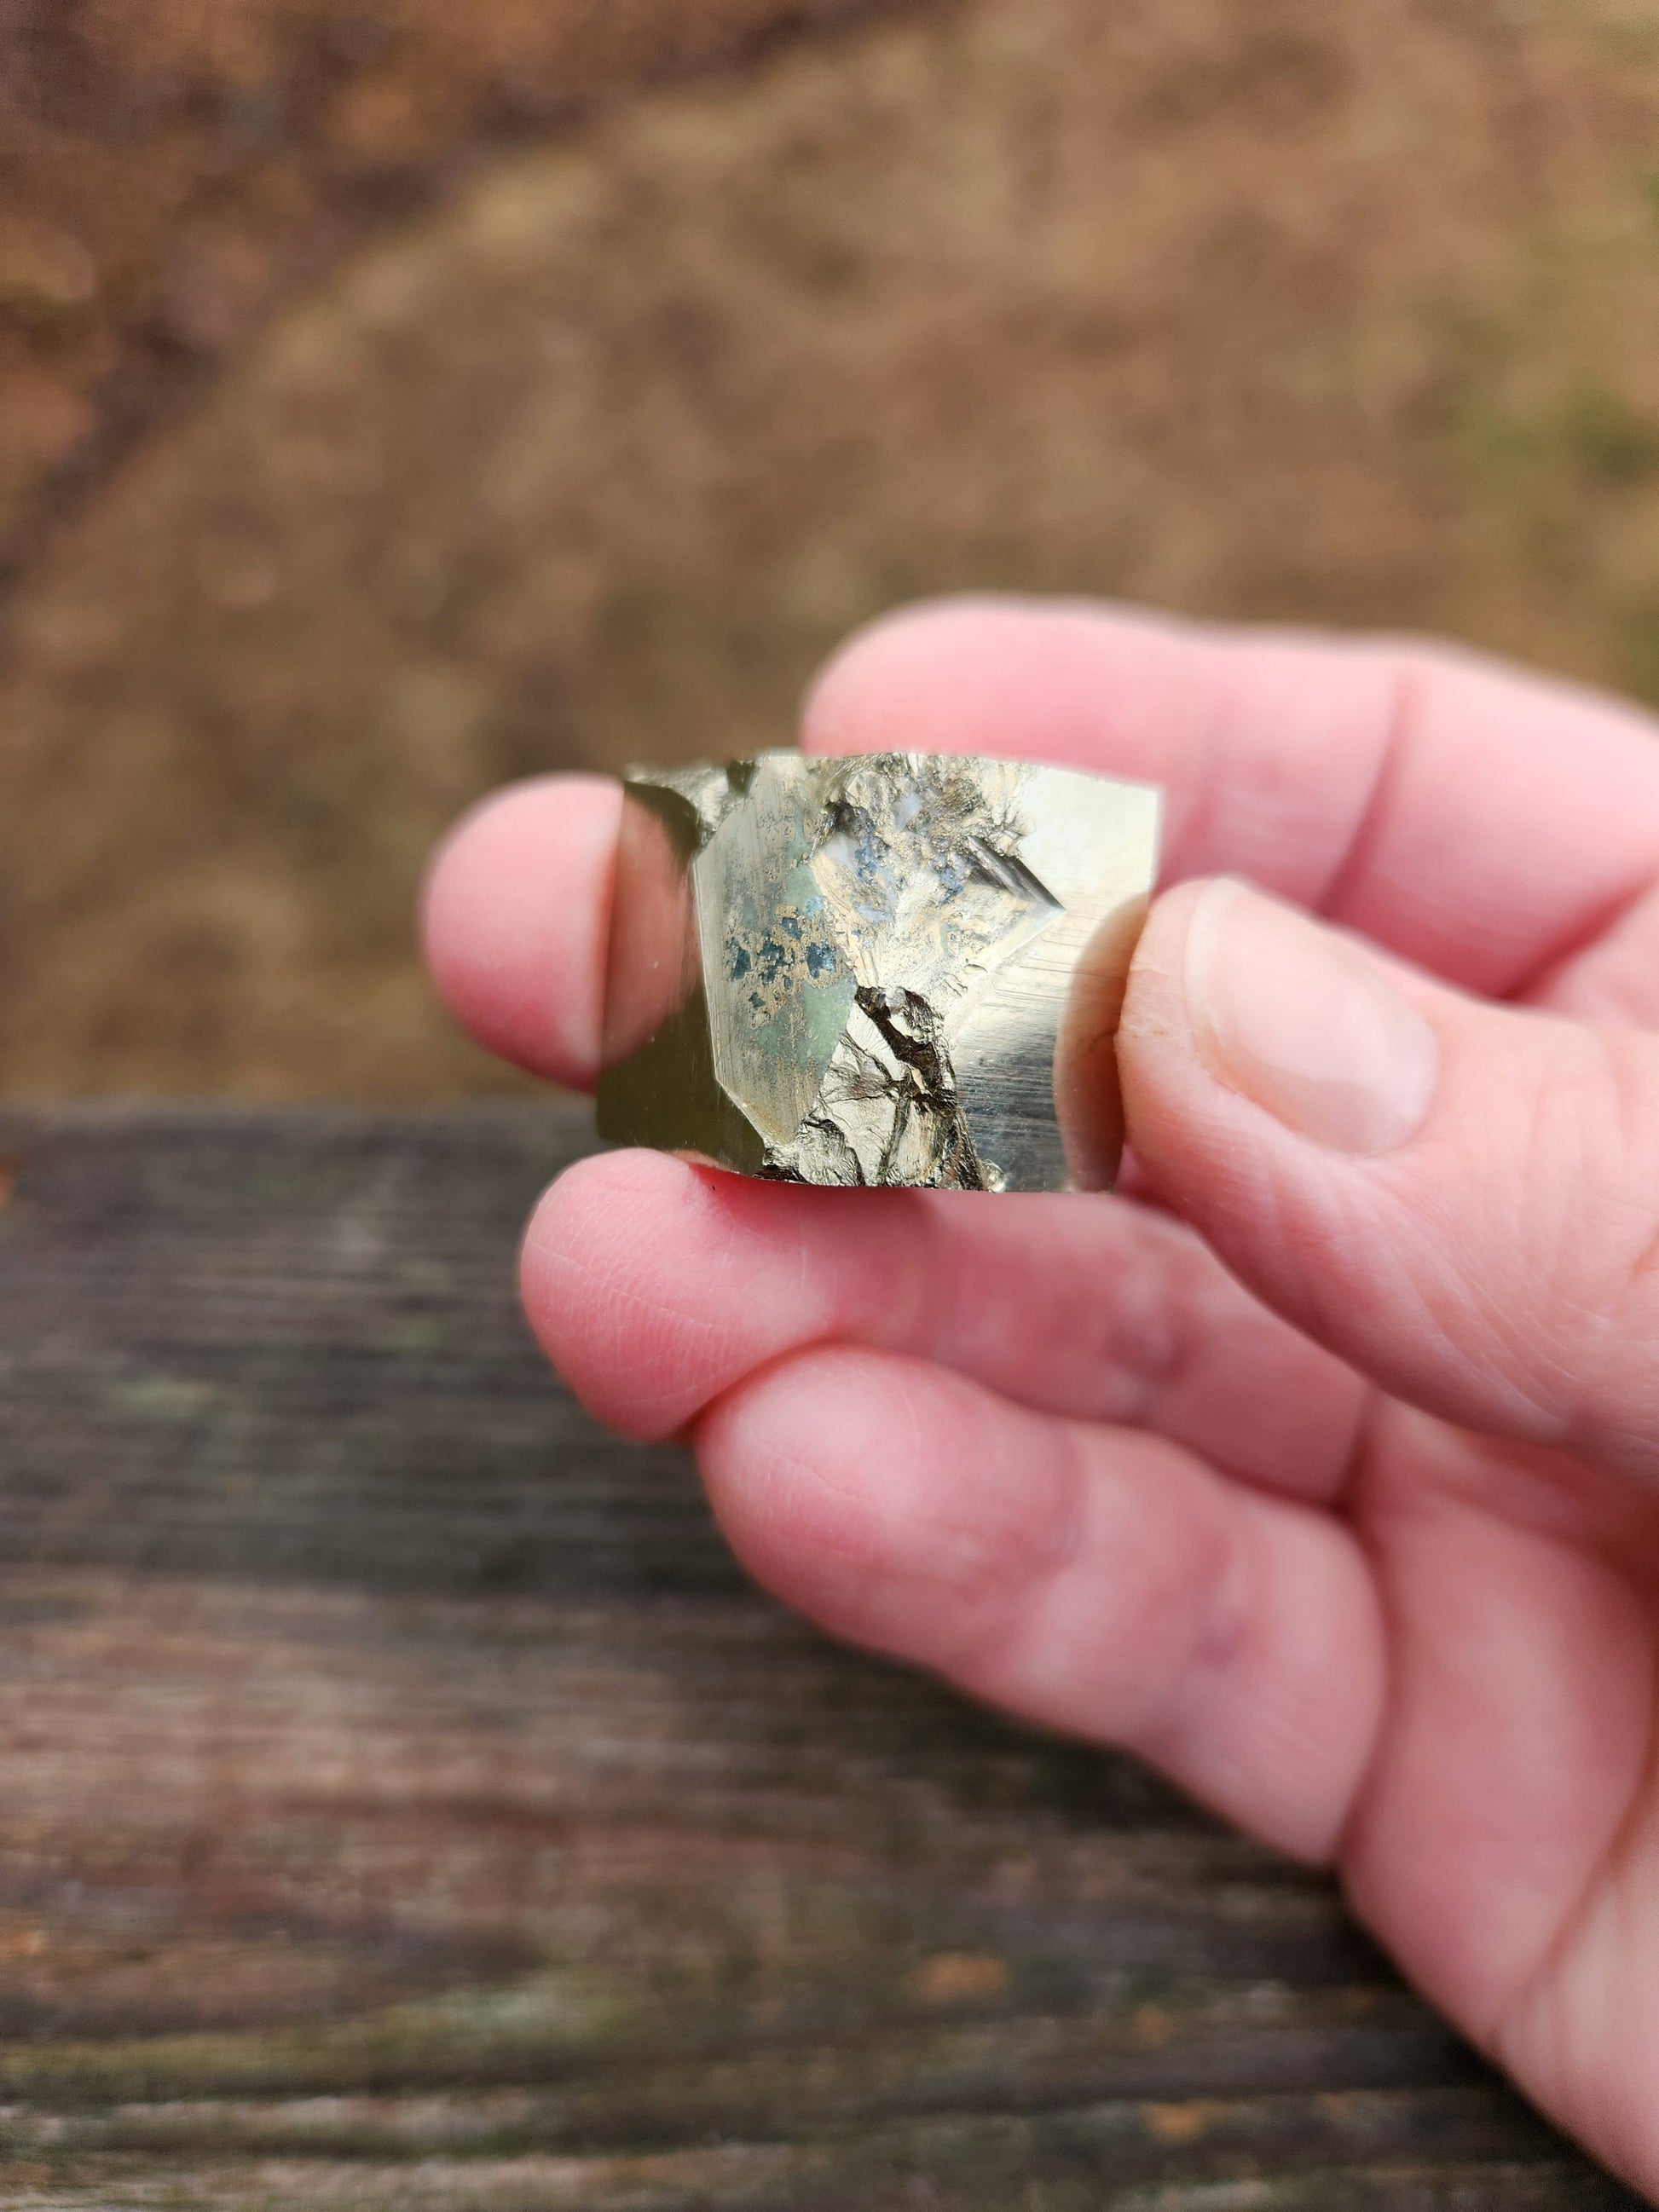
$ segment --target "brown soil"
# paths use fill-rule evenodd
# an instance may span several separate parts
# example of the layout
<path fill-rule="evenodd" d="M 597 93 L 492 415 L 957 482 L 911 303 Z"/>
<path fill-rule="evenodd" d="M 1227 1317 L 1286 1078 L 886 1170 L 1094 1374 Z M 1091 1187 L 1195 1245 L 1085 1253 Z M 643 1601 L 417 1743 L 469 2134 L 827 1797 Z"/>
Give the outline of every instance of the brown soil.
<path fill-rule="evenodd" d="M 198 395 L 215 369 L 245 349 L 276 301 L 335 260 L 352 242 L 428 204 L 485 152 L 540 133 L 608 93 L 717 57 L 737 58 L 758 35 L 845 14 L 854 0 L 649 0 L 597 7 L 589 0 L 12 0 L 0 9 L 0 573 L 26 566 L 51 523 L 86 495 L 136 440 Z"/>
<path fill-rule="evenodd" d="M 264 324 L 260 291 L 189 417 L 143 442 L 24 562 L 0 687 L 0 863 L 4 871 L 0 1082 L 13 1091 L 190 1090 L 285 1096 L 443 1097 L 502 1080 L 444 1030 L 411 963 L 407 914 L 423 849 L 447 815 L 498 778 L 552 763 L 718 752 L 786 736 L 799 683 L 843 629 L 898 598 L 969 584 L 1111 592 L 1218 613 L 1427 626 L 1650 692 L 1659 687 L 1659 29 L 1629 1 L 1375 0 L 1336 10 L 1306 0 L 962 0 L 793 37 L 736 70 L 641 92 L 456 182 Z M 429 145 L 476 148 L 520 27 L 500 0 L 465 15 L 466 82 Z M 687 3 L 653 16 L 733 32 L 777 10 Z M 318 23 L 342 11 L 264 1 L 228 17 Z M 51 320 L 14 327 L 17 359 L 56 360 Z M 406 8 L 436 54 L 458 9 Z"/>

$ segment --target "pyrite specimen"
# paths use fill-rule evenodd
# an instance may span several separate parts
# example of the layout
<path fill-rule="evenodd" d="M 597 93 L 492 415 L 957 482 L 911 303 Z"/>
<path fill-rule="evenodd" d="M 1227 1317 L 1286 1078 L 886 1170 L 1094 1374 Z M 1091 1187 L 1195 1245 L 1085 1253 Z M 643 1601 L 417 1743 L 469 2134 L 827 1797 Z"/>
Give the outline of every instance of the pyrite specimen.
<path fill-rule="evenodd" d="M 626 781 L 611 921 L 599 1118 L 604 1137 L 690 1154 L 750 1175 L 813 1184 L 1012 1190 L 1109 1187 L 1122 1144 L 1113 1042 L 1127 969 L 1155 877 L 1159 799 L 1154 787 L 1013 761 L 899 752 L 826 759 L 781 750 L 726 764 L 631 772 Z"/>

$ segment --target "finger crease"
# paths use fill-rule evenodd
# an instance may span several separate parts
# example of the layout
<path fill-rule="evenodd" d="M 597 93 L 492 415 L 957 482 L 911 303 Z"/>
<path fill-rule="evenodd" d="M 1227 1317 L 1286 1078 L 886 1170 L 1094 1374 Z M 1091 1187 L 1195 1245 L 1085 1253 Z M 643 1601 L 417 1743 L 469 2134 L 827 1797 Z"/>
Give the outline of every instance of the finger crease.
<path fill-rule="evenodd" d="M 1596 1855 L 1569 1909 L 1564 1913 L 1536 1960 L 1522 1978 L 1512 1994 L 1498 2008 L 1485 2034 L 1476 2039 L 1501 2063 L 1509 2065 L 1512 2051 L 1518 2060 L 1525 2056 L 1515 2048 L 1523 2039 L 1523 2016 L 1563 1968 L 1605 1885 L 1618 1881 L 1621 1868 L 1644 1838 L 1655 1788 L 1659 1787 L 1659 1644 L 1656 1644 L 1652 1656 L 1647 1741 L 1637 1784 L 1604 1846 Z"/>
<path fill-rule="evenodd" d="M 1389 674 L 1389 693 L 1382 735 L 1370 787 L 1344 848 L 1313 909 L 1328 918 L 1339 918 L 1357 885 L 1371 869 L 1402 763 L 1408 754 L 1421 708 L 1422 684 L 1419 674 L 1409 660 L 1402 657 L 1391 663 Z"/>
<path fill-rule="evenodd" d="M 1153 1721 L 1136 1732 L 1134 1746 L 1144 1756 L 1168 1763 L 1178 1745 L 1188 1743 L 1200 1726 L 1213 1727 L 1220 1683 L 1234 1680 L 1249 1663 L 1255 1646 L 1258 1571 L 1255 1552 L 1242 1513 L 1230 1513 L 1221 1525 L 1200 1584 L 1191 1598 L 1191 1622 L 1186 1649 L 1164 1677 L 1163 1699 Z"/>
<path fill-rule="evenodd" d="M 976 1572 L 962 1593 L 967 1599 L 970 1621 L 958 1652 L 945 1660 L 946 1671 L 1003 1670 L 1009 1655 L 1029 1639 L 1034 1622 L 1041 1625 L 1043 1596 L 1080 1555 L 1085 1546 L 1090 1473 L 1080 1437 L 1065 1427 L 1060 1428 L 1051 1491 L 1038 1528 L 1024 1528 L 1015 1541 L 997 1544 L 981 1553 Z"/>

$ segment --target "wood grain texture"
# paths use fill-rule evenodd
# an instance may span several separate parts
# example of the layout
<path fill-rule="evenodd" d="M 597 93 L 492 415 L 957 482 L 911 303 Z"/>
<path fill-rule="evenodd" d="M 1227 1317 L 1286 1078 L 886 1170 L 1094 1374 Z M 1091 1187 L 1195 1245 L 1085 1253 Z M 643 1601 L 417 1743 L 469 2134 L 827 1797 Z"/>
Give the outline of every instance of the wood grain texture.
<path fill-rule="evenodd" d="M 830 1647 L 746 1588 L 714 1534 L 684 1459 L 608 1440 L 543 1371 L 512 1304 L 512 1243 L 536 1188 L 586 1142 L 585 1117 L 509 1107 L 439 1116 L 84 1110 L 0 1116 L 0 2203 L 9 2206 L 374 2206 L 797 2212 L 1285 2212 L 1527 2211 L 1633 2203 L 1525 2110 L 1395 1978 L 1346 1917 L 1330 1886 L 1218 1831 L 1128 1763 L 1018 1730 L 905 1674 Z"/>

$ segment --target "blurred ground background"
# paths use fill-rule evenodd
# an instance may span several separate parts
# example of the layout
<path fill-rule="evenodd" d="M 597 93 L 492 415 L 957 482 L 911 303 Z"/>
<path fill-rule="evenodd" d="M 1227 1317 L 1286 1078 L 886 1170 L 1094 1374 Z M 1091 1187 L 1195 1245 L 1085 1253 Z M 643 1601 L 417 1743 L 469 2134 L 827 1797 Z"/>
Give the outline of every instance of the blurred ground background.
<path fill-rule="evenodd" d="M 0 0 L 0 1088 L 15 1094 L 145 1091 L 435 1098 L 512 1084 L 447 1031 L 413 965 L 408 915 L 423 852 L 447 818 L 496 780 L 549 765 L 720 752 L 787 738 L 800 684 L 843 629 L 897 599 L 964 585 L 1111 592 L 1217 614 L 1429 628 L 1659 697 L 1659 13 L 1642 0 Z"/>

